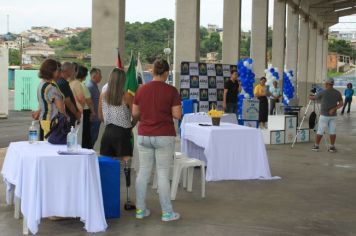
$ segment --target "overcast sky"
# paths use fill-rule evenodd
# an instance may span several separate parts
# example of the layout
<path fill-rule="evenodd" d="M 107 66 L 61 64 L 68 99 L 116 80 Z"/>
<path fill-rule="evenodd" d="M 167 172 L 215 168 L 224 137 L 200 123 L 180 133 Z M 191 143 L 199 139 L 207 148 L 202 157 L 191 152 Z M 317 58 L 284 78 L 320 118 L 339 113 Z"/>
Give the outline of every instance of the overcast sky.
<path fill-rule="evenodd" d="M 10 32 L 18 33 L 24 30 L 28 29 L 32 26 L 49 26 L 60 29 L 66 27 L 91 26 L 91 10 L 92 0 L 60 0 L 56 1 L 50 0 L 0 0 L 0 34 L 7 33 L 7 15 L 9 15 L 10 23 Z M 150 22 L 162 18 L 174 19 L 175 15 L 175 0 L 126 0 L 126 21 L 133 22 L 137 21 L 142 22 Z M 201 15 L 200 24 L 206 26 L 209 24 L 215 24 L 221 27 L 223 26 L 223 0 L 201 0 Z M 251 29 L 251 0 L 242 0 L 242 19 L 241 26 L 244 31 Z M 332 29 L 340 29 L 344 28 L 348 30 L 356 29 L 356 24 L 338 24 Z M 273 11 L 273 1 L 270 0 L 269 17 L 269 25 L 271 25 L 273 20 L 272 9 Z M 341 21 L 351 21 L 356 22 L 356 17 L 349 17 Z"/>

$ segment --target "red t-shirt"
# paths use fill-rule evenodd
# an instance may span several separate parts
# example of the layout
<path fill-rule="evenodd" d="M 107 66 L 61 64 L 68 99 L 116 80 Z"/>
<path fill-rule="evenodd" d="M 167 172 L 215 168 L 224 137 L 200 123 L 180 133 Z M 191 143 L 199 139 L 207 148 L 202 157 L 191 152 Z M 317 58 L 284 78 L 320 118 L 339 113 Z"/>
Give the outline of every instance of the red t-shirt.
<path fill-rule="evenodd" d="M 181 105 L 181 102 L 179 94 L 176 88 L 165 83 L 160 81 L 152 81 L 140 87 L 137 91 L 134 100 L 134 104 L 139 106 L 140 112 L 140 122 L 138 128 L 138 135 L 149 136 L 176 136 L 176 134 L 173 121 L 172 110 L 171 110 L 173 106 Z"/>

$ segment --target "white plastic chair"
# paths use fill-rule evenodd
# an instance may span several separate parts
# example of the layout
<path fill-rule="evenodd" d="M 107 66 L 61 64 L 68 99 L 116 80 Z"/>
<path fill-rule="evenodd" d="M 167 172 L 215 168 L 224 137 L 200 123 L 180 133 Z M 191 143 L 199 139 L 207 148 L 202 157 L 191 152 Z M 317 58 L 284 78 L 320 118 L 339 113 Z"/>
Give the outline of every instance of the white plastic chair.
<path fill-rule="evenodd" d="M 204 199 L 205 195 L 205 162 L 197 159 L 185 157 L 186 156 L 182 155 L 184 157 L 181 159 L 177 159 L 174 164 L 173 175 L 171 189 L 171 200 L 175 200 L 177 192 L 179 180 L 180 180 L 182 172 L 185 168 L 187 170 L 188 180 L 187 192 L 191 192 L 192 191 L 192 187 L 194 171 L 194 167 L 198 167 L 198 165 L 201 169 L 201 182 L 202 194 L 201 194 Z M 184 181 L 184 176 L 187 176 L 183 172 L 183 186 L 186 181 Z"/>
<path fill-rule="evenodd" d="M 184 159 L 188 159 L 189 158 L 185 156 L 180 152 L 175 152 L 174 155 L 174 160 L 173 164 L 170 169 L 170 180 L 172 180 L 173 175 L 173 171 L 175 163 Z M 154 171 L 154 174 L 152 184 L 152 189 L 158 189 L 157 175 L 157 171 Z M 187 186 L 187 171 L 185 168 L 183 171 L 183 187 L 186 188 Z M 155 168 L 154 166 L 153 168 Z"/>

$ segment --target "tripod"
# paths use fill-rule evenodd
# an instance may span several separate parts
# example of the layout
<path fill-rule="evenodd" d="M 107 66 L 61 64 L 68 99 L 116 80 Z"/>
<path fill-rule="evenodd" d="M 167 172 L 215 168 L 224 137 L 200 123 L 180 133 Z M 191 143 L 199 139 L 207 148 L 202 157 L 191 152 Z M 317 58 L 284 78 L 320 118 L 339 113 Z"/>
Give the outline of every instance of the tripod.
<path fill-rule="evenodd" d="M 310 106 L 313 101 L 313 110 L 314 112 L 317 111 L 317 114 L 320 114 L 318 106 L 316 105 L 316 101 L 314 100 L 309 100 L 309 102 L 304 113 L 303 117 L 297 130 L 297 134 L 295 135 L 294 140 L 291 146 L 291 148 L 293 148 L 301 131 L 301 128 L 307 115 Z M 318 125 L 319 117 L 317 117 L 316 122 L 313 129 L 314 131 L 315 132 Z M 324 141 L 327 148 L 328 146 L 328 144 L 325 138 L 324 137 Z"/>

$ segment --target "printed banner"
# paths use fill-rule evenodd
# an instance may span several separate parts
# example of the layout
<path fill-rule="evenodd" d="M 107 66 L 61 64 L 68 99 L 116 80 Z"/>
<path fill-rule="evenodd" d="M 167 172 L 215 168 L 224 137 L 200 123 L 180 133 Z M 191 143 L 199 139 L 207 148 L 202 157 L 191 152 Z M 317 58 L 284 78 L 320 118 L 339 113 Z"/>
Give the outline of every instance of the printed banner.
<path fill-rule="evenodd" d="M 223 101 L 224 85 L 225 81 L 229 79 L 231 75 L 231 70 L 236 69 L 236 65 L 220 64 L 205 63 L 191 62 L 181 62 L 180 87 L 180 94 L 182 100 L 187 99 L 194 99 L 198 100 L 199 104 L 199 111 L 206 112 L 214 106 L 219 110 L 223 110 Z"/>

